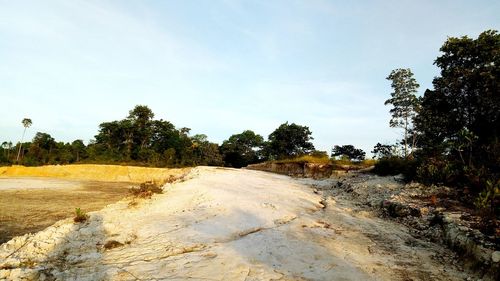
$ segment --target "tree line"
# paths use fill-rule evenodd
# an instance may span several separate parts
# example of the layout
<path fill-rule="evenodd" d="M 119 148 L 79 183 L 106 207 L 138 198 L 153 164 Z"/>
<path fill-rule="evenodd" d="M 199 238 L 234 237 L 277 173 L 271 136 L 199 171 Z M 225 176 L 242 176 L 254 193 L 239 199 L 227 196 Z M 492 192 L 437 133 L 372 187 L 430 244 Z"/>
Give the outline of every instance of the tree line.
<path fill-rule="evenodd" d="M 466 36 L 458 38 L 452 37 L 447 40 L 440 49 L 441 54 L 433 63 L 440 68 L 440 75 L 433 79 L 433 89 L 427 89 L 422 97 L 417 97 L 416 93 L 419 86 L 410 69 L 396 69 L 386 78 L 392 81 L 393 94 L 385 103 L 392 105 L 390 126 L 403 128 L 403 138 L 399 143 L 392 145 L 378 143 L 373 151 L 380 159 L 374 170 L 380 174 L 391 174 L 403 172 L 408 180 L 414 180 L 428 184 L 443 184 L 456 187 L 462 195 L 460 199 L 469 200 L 471 193 L 475 198 L 475 205 L 492 213 L 500 214 L 500 111 L 500 36 L 497 31 L 489 30 L 482 33 L 475 39 Z M 403 146 L 403 154 L 395 152 L 399 146 Z"/>
<path fill-rule="evenodd" d="M 315 150 L 312 140 L 312 133 L 308 127 L 286 122 L 269 135 L 266 142 L 262 136 L 250 130 L 246 130 L 241 133 L 232 135 L 220 145 L 209 141 L 206 135 L 202 134 L 190 135 L 190 128 L 177 128 L 169 121 L 154 118 L 154 114 L 148 106 L 142 105 L 136 105 L 124 119 L 101 123 L 93 140 L 87 145 L 80 139 L 69 142 L 58 142 L 48 133 L 38 132 L 30 142 L 23 142 L 25 131 L 32 125 L 32 120 L 27 118 L 22 121 L 24 128 L 22 140 L 14 146 L 11 142 L 3 142 L 0 148 L 0 164 L 20 164 L 30 166 L 53 164 L 92 163 L 141 165 L 161 167 L 179 167 L 203 165 L 236 167 L 237 168 L 268 160 L 291 158 L 311 153 Z"/>
<path fill-rule="evenodd" d="M 411 70 L 402 68 L 393 70 L 387 78 L 391 83 L 393 91 L 385 104 L 392 106 L 389 126 L 403 129 L 402 139 L 394 144 L 376 144 L 372 152 L 379 160 L 374 171 L 380 174 L 404 173 L 407 179 L 432 184 L 444 184 L 456 186 L 476 194 L 484 193 L 487 198 L 496 198 L 500 184 L 500 91 L 499 87 L 500 59 L 500 36 L 496 30 L 482 32 L 476 40 L 466 36 L 458 38 L 450 37 L 440 49 L 441 54 L 433 63 L 441 69 L 440 75 L 433 79 L 433 89 L 427 89 L 423 96 L 416 96 L 419 86 Z M 173 167 L 203 165 L 219 165 L 238 167 L 269 160 L 277 160 L 305 155 L 328 157 L 326 152 L 317 151 L 312 143 L 312 133 L 308 127 L 288 122 L 282 124 L 268 136 L 267 140 L 250 130 L 232 135 L 220 145 L 209 141 L 204 134 L 190 135 L 190 128 L 176 128 L 170 121 L 154 119 L 154 114 L 146 105 L 136 105 L 124 119 L 101 123 L 94 139 L 86 146 L 81 139 L 70 143 L 58 142 L 47 133 L 38 132 L 31 142 L 3 142 L 0 148 L 0 163 L 32 165 L 82 163 L 121 163 L 165 167 Z M 330 154 L 331 158 L 358 161 L 365 159 L 365 152 L 350 145 L 335 145 Z M 32 121 L 26 118 L 22 122 L 26 131 Z"/>

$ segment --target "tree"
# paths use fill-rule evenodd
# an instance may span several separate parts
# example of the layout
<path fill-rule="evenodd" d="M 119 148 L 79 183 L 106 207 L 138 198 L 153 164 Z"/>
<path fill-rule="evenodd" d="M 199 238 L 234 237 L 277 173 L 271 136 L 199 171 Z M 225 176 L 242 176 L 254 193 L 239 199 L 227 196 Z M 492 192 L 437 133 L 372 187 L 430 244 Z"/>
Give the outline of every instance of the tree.
<path fill-rule="evenodd" d="M 419 85 L 413 77 L 413 74 L 410 69 L 396 69 L 391 71 L 390 75 L 386 79 L 391 81 L 391 87 L 395 90 L 391 94 L 391 98 L 385 101 L 385 105 L 390 104 L 394 106 L 390 111 L 392 117 L 390 121 L 390 127 L 399 127 L 404 129 L 404 157 L 408 157 L 408 134 L 413 125 L 413 120 L 418 111 L 419 105 L 419 99 L 416 95 Z M 414 137 L 414 142 L 417 140 Z"/>
<path fill-rule="evenodd" d="M 181 139 L 179 131 L 175 129 L 175 126 L 171 123 L 167 121 L 161 120 L 154 120 L 152 124 L 151 146 L 153 150 L 159 153 L 162 157 L 164 165 L 170 166 L 175 164 L 175 162 L 179 159 L 178 154 L 183 148 L 181 146 Z"/>
<path fill-rule="evenodd" d="M 75 158 L 75 161 L 78 162 L 83 158 L 86 156 L 86 147 L 82 140 L 78 139 L 76 140 L 74 140 L 71 144 L 71 150 Z"/>
<path fill-rule="evenodd" d="M 421 142 L 420 146 L 427 157 L 438 157 L 445 158 L 449 162 L 459 162 L 460 166 L 469 170 L 463 172 L 470 174 L 472 169 L 484 169 L 493 176 L 500 174 L 500 74 L 500 34 L 496 31 L 489 30 L 480 34 L 476 40 L 466 36 L 458 38 L 452 37 L 447 40 L 440 49 L 442 55 L 437 58 L 435 63 L 441 70 L 440 75 L 433 80 L 434 89 L 426 91 L 422 100 L 422 107 L 421 111 L 415 120 L 416 129 L 421 136 Z"/>
<path fill-rule="evenodd" d="M 259 162 L 261 159 L 261 155 L 260 151 L 262 148 L 264 142 L 263 137 L 257 134 L 250 130 L 246 130 L 239 134 L 235 134 L 229 137 L 229 139 L 224 141 L 220 148 L 223 158 L 224 163 L 228 166 L 238 168 L 247 166 L 247 165 Z"/>
<path fill-rule="evenodd" d="M 191 147 L 193 151 L 194 165 L 220 166 L 223 164 L 222 157 L 220 153 L 218 144 L 209 142 L 207 136 L 203 134 L 197 134 L 192 137 L 192 145 Z"/>
<path fill-rule="evenodd" d="M 373 151 L 370 152 L 374 154 L 374 158 L 383 159 L 381 158 L 386 158 L 390 157 L 394 155 L 394 146 L 385 144 L 377 143 L 374 147 Z"/>
<path fill-rule="evenodd" d="M 131 121 L 133 128 L 134 137 L 134 141 L 136 142 L 140 149 L 142 149 L 149 145 L 149 141 L 152 133 L 151 130 L 152 125 L 152 121 L 154 117 L 154 113 L 152 111 L 148 106 L 142 105 L 136 105 L 133 110 L 130 110 L 127 119 Z"/>
<path fill-rule="evenodd" d="M 331 153 L 332 158 L 339 157 L 345 157 L 352 161 L 360 161 L 364 160 L 366 154 L 363 150 L 355 148 L 353 145 L 343 145 L 341 146 L 335 145 L 333 149 L 332 150 L 332 155 Z"/>
<path fill-rule="evenodd" d="M 7 153 L 7 159 L 10 160 L 10 153 L 12 149 L 13 145 L 13 144 L 10 140 L 7 144 L 7 150 L 8 148 Z"/>
<path fill-rule="evenodd" d="M 38 131 L 32 141 L 30 148 L 28 152 L 29 156 L 34 160 L 40 163 L 44 164 L 48 163 L 51 157 L 52 150 L 56 147 L 56 143 L 54 138 L 50 134 L 39 132 Z"/>
<path fill-rule="evenodd" d="M 24 138 L 26 130 L 26 129 L 32 125 L 32 120 L 28 118 L 24 118 L 22 121 L 22 123 L 24 127 L 24 129 L 20 144 L 18 154 L 16 160 L 16 162 L 18 162 L 20 157 L 22 146 L 22 145 Z"/>
<path fill-rule="evenodd" d="M 269 135 L 267 144 L 266 145 L 266 152 L 270 158 L 281 159 L 300 156 L 308 153 L 314 150 L 314 145 L 309 141 L 313 139 L 311 136 L 312 133 L 307 126 L 298 125 L 294 123 L 290 124 L 286 123 L 282 124 L 273 132 Z"/>

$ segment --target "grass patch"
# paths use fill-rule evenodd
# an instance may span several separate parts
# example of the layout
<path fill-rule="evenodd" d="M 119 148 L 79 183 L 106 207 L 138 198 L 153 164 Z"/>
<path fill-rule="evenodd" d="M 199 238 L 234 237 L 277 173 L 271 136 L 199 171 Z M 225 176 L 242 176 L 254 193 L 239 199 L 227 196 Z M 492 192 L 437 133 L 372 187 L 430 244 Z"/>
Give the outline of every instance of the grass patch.
<path fill-rule="evenodd" d="M 341 166 L 349 166 L 353 169 L 358 169 L 367 168 L 373 166 L 377 163 L 377 160 L 372 159 L 368 159 L 361 161 L 350 161 L 349 159 L 345 159 L 333 160 L 326 155 L 322 156 L 303 155 L 299 157 L 288 159 L 270 161 L 269 163 L 284 164 L 289 163 L 306 164 L 304 163 L 320 164 L 325 165 L 330 164 L 339 169 L 345 169 Z"/>
<path fill-rule="evenodd" d="M 271 161 L 271 163 L 275 163 L 279 164 L 286 163 L 299 163 L 303 164 L 305 163 L 326 164 L 330 164 L 331 162 L 329 157 L 327 156 L 318 156 L 304 155 L 299 157 L 288 159 L 279 160 Z"/>

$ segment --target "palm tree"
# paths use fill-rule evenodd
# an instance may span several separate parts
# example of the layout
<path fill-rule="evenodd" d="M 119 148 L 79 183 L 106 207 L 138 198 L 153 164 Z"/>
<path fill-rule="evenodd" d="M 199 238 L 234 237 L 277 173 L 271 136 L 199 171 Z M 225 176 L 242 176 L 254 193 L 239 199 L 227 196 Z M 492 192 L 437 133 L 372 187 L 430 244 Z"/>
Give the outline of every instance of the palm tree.
<path fill-rule="evenodd" d="M 8 157 L 7 156 L 8 149 L 7 151 L 8 146 L 8 142 L 4 141 L 1 146 L 3 148 L 4 152 L 4 156 Z"/>
<path fill-rule="evenodd" d="M 26 130 L 26 129 L 32 125 L 32 120 L 28 118 L 24 118 L 22 121 L 22 123 L 24 127 L 24 129 L 20 144 L 18 154 L 16 159 L 16 163 L 17 161 L 18 163 L 21 152 L 22 146 L 22 145 L 24 138 Z"/>

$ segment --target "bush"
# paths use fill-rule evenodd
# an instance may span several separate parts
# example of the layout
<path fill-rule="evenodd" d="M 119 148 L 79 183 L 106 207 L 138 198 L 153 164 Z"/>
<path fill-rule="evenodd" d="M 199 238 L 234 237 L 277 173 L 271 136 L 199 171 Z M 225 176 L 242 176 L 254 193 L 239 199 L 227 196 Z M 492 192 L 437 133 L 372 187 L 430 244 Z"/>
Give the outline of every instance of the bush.
<path fill-rule="evenodd" d="M 499 214 L 500 212 L 498 209 L 499 207 L 498 202 L 500 199 L 500 180 L 495 181 L 487 180 L 485 189 L 481 192 L 480 192 L 474 203 L 477 209 L 485 213 L 490 214 Z"/>
<path fill-rule="evenodd" d="M 405 165 L 405 160 L 399 157 L 386 157 L 388 158 L 383 158 L 378 161 L 375 165 L 373 172 L 378 175 L 383 176 L 391 175 L 395 175 L 403 173 Z"/>
<path fill-rule="evenodd" d="M 416 176 L 418 180 L 422 183 L 427 184 L 438 184 L 440 185 L 445 184 L 452 183 L 459 174 L 458 168 L 451 163 L 440 159 L 434 158 L 429 158 L 419 165 L 416 172 Z"/>
<path fill-rule="evenodd" d="M 402 174 L 404 177 L 405 181 L 411 181 L 415 179 L 416 169 L 418 162 L 412 159 L 406 159 L 399 157 L 394 156 L 390 157 L 383 158 L 376 162 L 373 172 L 378 175 L 381 176 L 395 175 Z"/>

